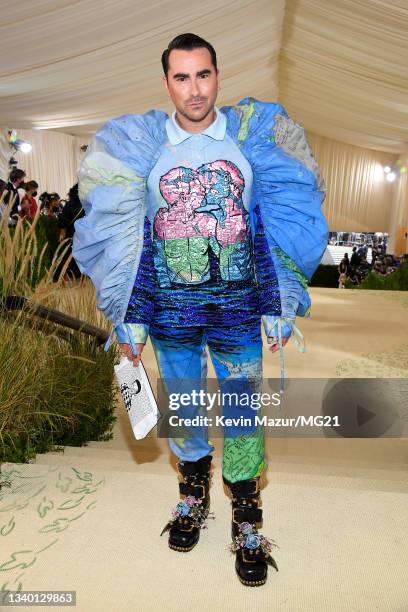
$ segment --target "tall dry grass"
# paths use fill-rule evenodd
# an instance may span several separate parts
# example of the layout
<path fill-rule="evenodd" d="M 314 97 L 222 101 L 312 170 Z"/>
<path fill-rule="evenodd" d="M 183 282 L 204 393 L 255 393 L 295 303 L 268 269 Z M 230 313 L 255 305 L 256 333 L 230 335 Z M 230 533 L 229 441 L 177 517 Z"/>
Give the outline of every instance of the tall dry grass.
<path fill-rule="evenodd" d="M 0 309 L 0 460 L 23 461 L 58 444 L 81 444 L 91 439 L 103 439 L 111 437 L 110 430 L 114 421 L 113 415 L 115 396 L 113 376 L 114 349 L 106 353 L 98 347 L 93 339 L 71 330 L 63 332 L 58 325 L 37 320 L 30 312 L 8 312 Z M 31 303 L 41 303 L 106 329 L 110 327 L 96 308 L 94 288 L 88 280 L 75 285 L 67 285 L 63 279 L 70 260 L 64 262 L 58 279 L 54 275 L 65 255 L 66 245 L 62 244 L 55 255 L 49 269 L 44 269 L 43 261 L 46 245 L 39 251 L 35 228 L 39 220 L 39 211 L 31 224 L 19 218 L 16 226 L 9 227 L 10 204 L 0 217 L 0 301 L 11 295 L 21 295 L 28 298 Z"/>

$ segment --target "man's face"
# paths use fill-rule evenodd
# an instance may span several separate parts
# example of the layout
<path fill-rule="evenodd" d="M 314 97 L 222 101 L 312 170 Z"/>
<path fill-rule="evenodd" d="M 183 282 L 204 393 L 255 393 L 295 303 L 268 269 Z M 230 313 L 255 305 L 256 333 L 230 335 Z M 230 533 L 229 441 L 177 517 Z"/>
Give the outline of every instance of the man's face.
<path fill-rule="evenodd" d="M 23 184 L 25 180 L 25 176 L 22 177 L 15 180 L 14 183 L 15 187 L 18 188 Z"/>
<path fill-rule="evenodd" d="M 164 81 L 167 91 L 175 106 L 177 113 L 194 123 L 203 121 L 213 110 L 218 91 L 218 73 L 212 64 L 210 52 L 205 48 L 199 48 L 189 51 L 175 49 L 171 51 L 169 57 L 169 69 Z"/>

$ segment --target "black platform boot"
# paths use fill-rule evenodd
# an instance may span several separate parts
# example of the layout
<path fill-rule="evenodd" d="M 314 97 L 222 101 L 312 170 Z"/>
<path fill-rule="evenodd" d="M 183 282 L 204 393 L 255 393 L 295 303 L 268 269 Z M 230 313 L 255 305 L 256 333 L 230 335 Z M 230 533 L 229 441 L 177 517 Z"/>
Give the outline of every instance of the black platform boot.
<path fill-rule="evenodd" d="M 201 529 L 206 527 L 205 522 L 207 518 L 214 518 L 209 511 L 210 506 L 209 485 L 212 456 L 208 455 L 195 462 L 182 461 L 177 463 L 178 471 L 183 480 L 179 485 L 180 494 L 185 496 L 184 500 L 179 502 L 173 512 L 173 519 L 167 523 L 161 534 L 169 530 L 169 547 L 180 552 L 190 551 L 198 542 Z"/>
<path fill-rule="evenodd" d="M 267 576 L 268 563 L 278 571 L 276 563 L 270 553 L 275 543 L 258 533 L 257 524 L 262 523 L 262 510 L 258 507 L 260 500 L 259 477 L 247 480 L 231 483 L 224 479 L 225 483 L 231 491 L 232 497 L 232 540 L 231 549 L 236 555 L 235 569 L 242 584 L 249 586 L 259 586 L 265 584 Z"/>

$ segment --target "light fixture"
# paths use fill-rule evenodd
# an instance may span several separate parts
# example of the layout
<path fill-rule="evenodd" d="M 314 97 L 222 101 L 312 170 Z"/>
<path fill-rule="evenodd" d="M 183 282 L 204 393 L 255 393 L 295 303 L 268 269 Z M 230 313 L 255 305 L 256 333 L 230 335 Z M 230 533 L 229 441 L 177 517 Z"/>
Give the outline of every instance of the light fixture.
<path fill-rule="evenodd" d="M 385 166 L 384 169 L 384 173 L 388 174 L 389 173 L 391 172 L 391 167 L 389 166 Z"/>
<path fill-rule="evenodd" d="M 395 180 L 396 176 L 396 174 L 395 173 L 390 171 L 390 172 L 386 174 L 386 177 L 387 181 L 392 182 Z"/>
<path fill-rule="evenodd" d="M 374 179 L 378 181 L 383 179 L 385 170 L 383 168 L 380 164 L 376 164 L 374 167 L 374 173 L 373 175 Z"/>
<path fill-rule="evenodd" d="M 30 153 L 32 149 L 32 145 L 24 140 L 18 139 L 13 143 L 17 150 L 19 150 L 24 153 Z"/>
<path fill-rule="evenodd" d="M 7 130 L 7 139 L 12 150 L 14 152 L 20 151 L 24 153 L 29 153 L 32 149 L 32 144 L 22 139 L 18 139 L 16 130 Z"/>

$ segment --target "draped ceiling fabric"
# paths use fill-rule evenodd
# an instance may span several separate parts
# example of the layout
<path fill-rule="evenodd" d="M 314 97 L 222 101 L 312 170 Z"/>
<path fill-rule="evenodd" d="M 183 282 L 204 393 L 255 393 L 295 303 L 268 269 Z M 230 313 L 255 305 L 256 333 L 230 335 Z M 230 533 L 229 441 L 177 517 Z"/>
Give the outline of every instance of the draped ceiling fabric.
<path fill-rule="evenodd" d="M 279 97 L 289 111 L 310 131 L 334 140 L 350 143 L 361 147 L 397 153 L 408 152 L 408 0 L 287 0 L 280 58 Z"/>
<path fill-rule="evenodd" d="M 75 180 L 75 168 L 81 156 L 80 147 L 107 118 L 129 112 L 138 113 L 155 107 L 170 112 L 171 105 L 161 84 L 160 54 L 173 36 L 184 31 L 192 31 L 210 40 L 217 50 L 222 79 L 219 105 L 233 103 L 247 95 L 283 103 L 293 118 L 305 127 L 326 180 L 328 191 L 325 210 L 331 230 L 401 231 L 401 224 L 408 214 L 408 190 L 397 182 L 390 186 L 378 173 L 379 165 L 392 165 L 400 154 L 402 160 L 408 159 L 408 35 L 408 0 L 263 0 L 208 0 L 201 2 L 157 0 L 147 3 L 136 0 L 20 0 L 2 4 L 0 26 L 0 126 L 17 129 L 19 138 L 24 133 L 18 128 L 35 129 L 35 133 L 25 132 L 34 146 L 35 160 L 20 156 L 22 166 L 45 187 L 63 193 Z M 62 133 L 57 155 L 55 129 Z"/>
<path fill-rule="evenodd" d="M 169 111 L 171 107 L 161 81 L 162 72 L 160 59 L 163 50 L 176 34 L 190 31 L 209 39 L 216 47 L 222 72 L 222 104 L 230 104 L 247 95 L 272 101 L 277 98 L 278 65 L 285 0 L 206 0 L 202 2 L 187 0 L 154 0 L 150 2 L 135 0 L 20 0 L 2 4 L 0 14 L 0 46 L 2 61 L 0 72 L 0 124 L 14 127 L 61 128 L 66 132 L 81 134 L 91 133 L 108 118 L 129 112 L 140 113 L 155 107 Z"/>

